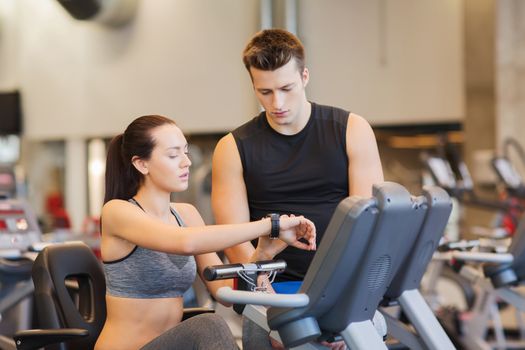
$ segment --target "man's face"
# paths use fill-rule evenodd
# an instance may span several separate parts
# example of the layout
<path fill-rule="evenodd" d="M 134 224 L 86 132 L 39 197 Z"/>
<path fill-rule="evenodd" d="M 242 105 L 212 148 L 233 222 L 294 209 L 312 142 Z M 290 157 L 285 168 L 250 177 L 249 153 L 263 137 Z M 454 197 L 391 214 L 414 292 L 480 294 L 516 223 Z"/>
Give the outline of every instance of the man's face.
<path fill-rule="evenodd" d="M 270 123 L 274 125 L 291 126 L 295 123 L 299 123 L 303 113 L 304 107 L 307 102 L 306 98 L 305 89 L 309 77 L 308 70 L 305 68 L 303 72 L 299 72 L 295 59 L 293 59 L 285 65 L 273 71 L 265 71 L 254 68 L 250 68 L 252 81 L 257 99 L 264 109 Z"/>

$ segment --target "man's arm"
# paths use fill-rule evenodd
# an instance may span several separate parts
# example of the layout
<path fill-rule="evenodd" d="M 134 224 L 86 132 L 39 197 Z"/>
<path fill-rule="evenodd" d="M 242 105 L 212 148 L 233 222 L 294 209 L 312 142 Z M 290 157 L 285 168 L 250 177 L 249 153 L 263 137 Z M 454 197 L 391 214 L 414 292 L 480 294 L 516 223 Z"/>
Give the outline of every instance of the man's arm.
<path fill-rule="evenodd" d="M 346 137 L 347 145 L 347 153 L 349 161 L 348 178 L 349 176 L 349 189 L 350 195 L 356 195 L 366 197 L 372 197 L 372 185 L 380 183 L 384 181 L 383 173 L 377 145 L 375 137 L 372 128 L 366 120 L 358 115 L 350 113 L 348 120 Z"/>
<path fill-rule="evenodd" d="M 249 222 L 250 219 L 246 188 L 243 177 L 243 171 L 239 153 L 233 135 L 230 133 L 221 139 L 216 146 L 213 157 L 212 170 L 212 190 L 211 199 L 214 216 L 217 224 L 231 224 Z M 231 263 L 244 263 L 250 261 L 255 249 L 250 242 L 246 242 L 225 250 L 226 255 Z"/>

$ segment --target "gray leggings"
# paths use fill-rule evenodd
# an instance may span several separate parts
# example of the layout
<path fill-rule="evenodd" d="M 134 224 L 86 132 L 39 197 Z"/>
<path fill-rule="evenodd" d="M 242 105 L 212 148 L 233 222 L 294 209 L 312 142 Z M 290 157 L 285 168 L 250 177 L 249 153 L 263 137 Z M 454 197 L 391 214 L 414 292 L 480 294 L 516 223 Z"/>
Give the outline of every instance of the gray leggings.
<path fill-rule="evenodd" d="M 238 349 L 232 333 L 223 318 L 215 314 L 202 314 L 185 320 L 175 327 L 165 332 L 141 348 L 141 350 L 234 350 Z"/>
<path fill-rule="evenodd" d="M 273 350 L 269 337 L 269 333 L 257 324 L 249 319 L 243 316 L 242 321 L 243 322 L 242 327 L 243 325 L 242 337 L 243 349 L 248 350 Z"/>

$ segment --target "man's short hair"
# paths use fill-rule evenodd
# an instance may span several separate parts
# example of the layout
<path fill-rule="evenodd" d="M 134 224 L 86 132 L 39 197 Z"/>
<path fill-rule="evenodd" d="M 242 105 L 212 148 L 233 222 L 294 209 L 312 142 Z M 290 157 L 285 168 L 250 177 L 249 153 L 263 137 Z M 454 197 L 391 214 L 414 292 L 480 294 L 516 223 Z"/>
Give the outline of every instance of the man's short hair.
<path fill-rule="evenodd" d="M 261 70 L 268 71 L 273 71 L 287 64 L 293 57 L 301 74 L 304 70 L 305 66 L 305 58 L 304 47 L 299 39 L 294 35 L 286 30 L 278 29 L 266 29 L 257 33 L 250 39 L 243 52 L 243 61 L 246 68 L 249 72 L 251 67 Z"/>

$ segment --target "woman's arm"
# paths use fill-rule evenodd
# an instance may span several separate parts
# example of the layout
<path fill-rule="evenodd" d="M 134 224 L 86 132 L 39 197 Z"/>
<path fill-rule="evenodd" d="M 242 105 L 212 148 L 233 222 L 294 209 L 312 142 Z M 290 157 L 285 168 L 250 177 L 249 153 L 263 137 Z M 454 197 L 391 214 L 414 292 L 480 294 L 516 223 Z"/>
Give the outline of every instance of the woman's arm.
<path fill-rule="evenodd" d="M 183 255 L 195 255 L 223 250 L 228 247 L 269 234 L 271 227 L 270 219 L 266 218 L 255 222 L 231 225 L 218 225 L 195 227 L 180 227 L 165 223 L 160 220 L 150 216 L 134 205 L 124 200 L 112 200 L 105 204 L 102 211 L 103 223 L 103 234 L 119 237 L 139 246 L 154 250 Z M 279 238 L 289 244 L 302 249 L 315 249 L 315 228 L 312 222 L 302 217 L 292 217 L 282 216 L 280 222 L 280 234 Z M 308 244 L 300 242 L 301 238 L 307 239 Z"/>
<path fill-rule="evenodd" d="M 228 279 L 211 281 L 207 281 L 203 276 L 203 272 L 206 267 L 211 266 L 218 265 L 222 265 L 223 263 L 220 259 L 216 253 L 208 253 L 195 256 L 197 265 L 197 270 L 200 277 L 206 286 L 211 295 L 218 301 L 225 306 L 231 306 L 231 304 L 222 302 L 218 299 L 216 294 L 218 289 L 221 287 L 226 286 L 233 288 L 233 279 Z"/>
<path fill-rule="evenodd" d="M 221 265 L 223 263 L 216 253 L 207 253 L 195 256 L 199 276 L 206 286 L 211 295 L 222 304 L 226 306 L 232 306 L 228 303 L 223 303 L 216 297 L 216 293 L 219 288 L 225 286 L 233 288 L 233 280 L 229 279 L 225 280 L 208 281 L 203 278 L 203 272 L 206 267 L 216 265 Z M 267 260 L 271 259 L 287 245 L 280 240 L 273 240 L 267 239 L 268 242 L 265 244 L 260 241 L 264 238 L 261 237 L 257 248 L 251 257 L 250 261 Z M 205 224 L 201 216 L 193 206 L 186 204 L 177 204 L 176 209 L 181 215 L 186 225 L 194 227 L 203 227 Z"/>
<path fill-rule="evenodd" d="M 216 253 L 206 253 L 204 254 L 196 255 L 195 258 L 197 266 L 197 271 L 202 281 L 203 281 L 211 295 L 222 304 L 226 306 L 231 306 L 230 304 L 222 302 L 216 298 L 216 293 L 219 288 L 225 286 L 233 288 L 233 279 L 225 280 L 207 281 L 203 276 L 203 272 L 206 267 L 215 265 L 219 265 L 223 263 Z M 182 204 L 178 204 L 174 206 L 182 217 L 185 224 L 190 227 L 204 227 L 205 224 L 200 214 L 193 205 Z"/>

